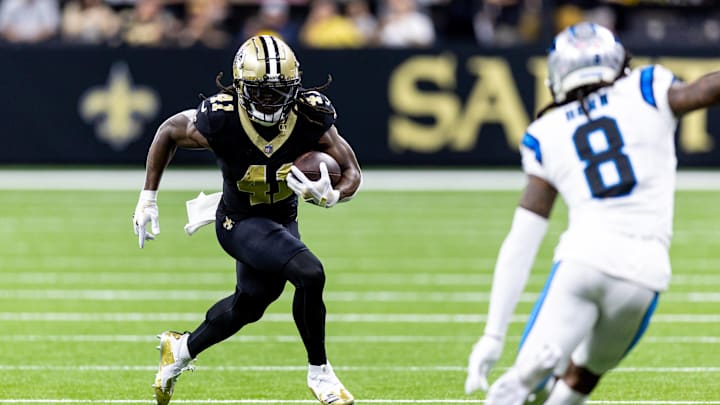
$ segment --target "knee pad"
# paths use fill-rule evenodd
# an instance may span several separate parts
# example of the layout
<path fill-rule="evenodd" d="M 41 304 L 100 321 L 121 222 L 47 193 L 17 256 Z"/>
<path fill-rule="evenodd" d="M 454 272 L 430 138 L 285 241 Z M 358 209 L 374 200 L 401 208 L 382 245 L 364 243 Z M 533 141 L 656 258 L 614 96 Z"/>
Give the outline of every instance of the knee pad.
<path fill-rule="evenodd" d="M 546 378 L 550 375 L 556 366 L 560 361 L 562 357 L 562 352 L 559 346 L 547 343 L 540 346 L 538 350 L 514 365 L 517 369 L 520 380 L 528 387 L 535 387 Z"/>
<path fill-rule="evenodd" d="M 284 272 L 288 280 L 297 288 L 324 288 L 325 276 L 323 266 L 317 257 L 308 250 L 303 250 L 288 261 L 284 268 Z"/>

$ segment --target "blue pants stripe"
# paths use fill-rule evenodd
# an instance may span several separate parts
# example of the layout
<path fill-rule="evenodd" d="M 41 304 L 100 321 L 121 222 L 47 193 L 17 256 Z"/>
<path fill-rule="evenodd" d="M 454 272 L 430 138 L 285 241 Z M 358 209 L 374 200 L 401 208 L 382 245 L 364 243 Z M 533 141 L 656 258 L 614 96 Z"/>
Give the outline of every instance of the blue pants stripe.
<path fill-rule="evenodd" d="M 560 262 L 555 262 L 552 267 L 549 275 L 545 285 L 536 302 L 532 310 L 520 340 L 519 349 L 522 347 L 536 320 L 540 310 L 543 304 L 550 286 L 554 277 L 559 266 Z"/>
<path fill-rule="evenodd" d="M 650 320 L 657 306 L 659 298 L 659 293 L 655 291 L 655 295 L 646 312 L 641 323 L 637 332 L 631 343 L 623 355 L 627 355 L 637 343 L 640 339 L 646 330 L 649 325 Z"/>

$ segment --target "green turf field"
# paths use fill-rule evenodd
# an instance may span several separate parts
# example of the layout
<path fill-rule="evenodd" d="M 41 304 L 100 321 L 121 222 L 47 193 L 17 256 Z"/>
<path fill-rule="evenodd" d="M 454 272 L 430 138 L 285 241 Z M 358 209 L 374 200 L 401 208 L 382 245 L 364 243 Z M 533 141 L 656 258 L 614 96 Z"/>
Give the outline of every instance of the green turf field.
<path fill-rule="evenodd" d="M 153 403 L 151 386 L 158 359 L 155 335 L 165 329 L 191 330 L 201 321 L 208 306 L 233 291 L 234 263 L 218 246 L 210 226 L 189 237 L 182 230 L 185 220 L 184 202 L 197 192 L 160 192 L 161 234 L 141 251 L 131 229 L 131 218 L 137 196 L 136 191 L 0 191 L 0 338 L 0 403 Z M 327 274 L 328 352 L 339 376 L 359 403 L 483 403 L 483 393 L 467 397 L 463 391 L 467 354 L 483 328 L 494 259 L 507 229 L 518 197 L 518 192 L 393 192 L 363 191 L 350 203 L 328 210 L 304 204 L 299 215 L 303 238 L 325 264 Z M 677 404 L 691 403 L 720 404 L 720 216 L 720 192 L 682 192 L 677 193 L 673 254 L 674 276 L 671 290 L 663 296 L 647 335 L 616 371 L 607 375 L 591 398 L 591 403 Z M 200 354 L 194 373 L 183 374 L 178 383 L 173 403 L 237 404 L 242 403 L 314 403 L 306 385 L 306 358 L 290 316 L 291 285 L 270 309 L 263 320 L 242 330 L 237 336 Z M 558 205 L 530 282 L 511 327 L 505 353 L 491 377 L 496 378 L 512 361 L 524 320 L 551 264 L 552 248 L 565 224 L 565 207 Z"/>

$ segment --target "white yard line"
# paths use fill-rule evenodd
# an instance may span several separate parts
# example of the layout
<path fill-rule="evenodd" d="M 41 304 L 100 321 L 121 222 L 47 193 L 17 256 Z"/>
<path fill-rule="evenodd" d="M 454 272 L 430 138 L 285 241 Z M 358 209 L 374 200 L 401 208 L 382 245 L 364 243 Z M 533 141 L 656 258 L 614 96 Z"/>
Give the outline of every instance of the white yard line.
<path fill-rule="evenodd" d="M 26 289 L 0 289 L 0 300 L 41 300 L 96 301 L 202 301 L 215 300 L 228 295 L 228 290 L 188 290 L 114 289 L 39 289 L 35 287 Z M 490 292 L 428 292 L 382 291 L 363 292 L 349 291 L 330 291 L 323 294 L 325 301 L 332 302 L 368 302 L 405 303 L 403 302 L 485 303 L 490 301 Z M 666 302 L 699 303 L 720 303 L 720 293 L 712 292 L 686 292 L 680 293 L 668 292 L 661 295 L 661 301 Z M 537 300 L 539 292 L 528 292 L 521 294 L 519 302 L 532 303 Z M 294 292 L 288 291 L 282 294 L 281 299 L 291 298 Z"/>
<path fill-rule="evenodd" d="M 155 401 L 141 399 L 133 400 L 83 400 L 61 399 L 8 399 L 0 398 L 0 403 L 7 404 L 155 404 Z M 172 404 L 286 404 L 317 404 L 316 400 L 272 400 L 254 399 L 220 400 L 207 399 L 201 400 L 181 400 L 173 399 Z M 358 399 L 357 404 L 474 404 L 483 404 L 486 400 L 466 399 L 429 399 L 423 400 L 401 399 Z M 588 400 L 587 404 L 611 405 L 719 405 L 720 401 L 683 401 L 661 400 L 615 400 L 611 401 L 595 400 Z"/>
<path fill-rule="evenodd" d="M 3 341 L 22 342 L 62 342 L 85 343 L 105 343 L 109 342 L 122 343 L 140 343 L 157 342 L 157 337 L 148 335 L 19 335 L 3 335 Z M 360 343 L 378 343 L 387 344 L 398 343 L 402 344 L 409 343 L 439 343 L 474 342 L 479 338 L 475 335 L 467 336 L 380 335 L 354 336 L 348 335 L 346 336 L 326 336 L 326 340 L 334 344 L 345 343 L 353 344 Z M 716 336 L 644 336 L 642 340 L 643 344 L 710 344 L 715 345 L 720 343 L 720 337 Z M 301 341 L 299 336 L 295 335 L 235 335 L 225 341 L 236 343 L 290 343 L 294 344 Z M 506 341 L 515 342 L 520 340 L 522 336 L 507 336 Z"/>
<path fill-rule="evenodd" d="M 512 170 L 488 170 L 484 169 L 470 170 L 409 170 L 403 169 L 391 170 L 364 169 L 364 180 L 362 188 L 366 190 L 520 190 L 525 183 L 524 174 L 518 169 Z M 144 170 L 135 169 L 121 170 L 115 169 L 101 170 L 59 169 L 0 169 L 0 189 L 13 190 L 140 190 L 144 181 Z M 193 169 L 175 169 L 171 167 L 164 174 L 161 187 L 164 190 L 193 190 L 209 192 L 221 189 L 221 179 L 219 170 L 213 168 Z M 701 171 L 681 170 L 677 177 L 677 188 L 681 190 L 720 190 L 720 171 L 709 170 Z"/>
<path fill-rule="evenodd" d="M 0 322 L 142 322 L 195 322 L 202 319 L 203 313 L 152 313 L 126 312 L 122 313 L 50 312 L 0 312 Z M 348 323 L 407 323 L 428 324 L 432 323 L 441 324 L 478 324 L 486 321 L 486 316 L 478 314 L 384 314 L 347 313 L 343 314 L 327 314 L 327 322 Z M 652 323 L 695 323 L 702 324 L 709 323 L 713 324 L 720 323 L 720 314 L 657 314 L 652 317 Z M 262 318 L 262 322 L 293 322 L 291 314 L 281 313 L 267 313 Z M 511 323 L 526 323 L 529 314 L 516 314 L 511 317 Z"/>
<path fill-rule="evenodd" d="M 153 400 L 136 399 L 120 400 L 83 400 L 61 399 L 8 399 L 0 398 L 0 403 L 7 404 L 156 404 Z M 207 399 L 199 400 L 183 400 L 173 399 L 172 404 L 268 404 L 317 404 L 316 400 L 276 400 L 254 399 L 219 400 Z M 357 404 L 482 404 L 486 400 L 470 399 L 428 399 L 424 400 L 402 399 L 358 399 Z M 588 400 L 587 404 L 611 405 L 719 405 L 720 401 L 683 401 L 661 400 L 615 400 L 611 401 L 595 400 Z"/>
<path fill-rule="evenodd" d="M 144 286 L 164 283 L 170 278 L 176 286 L 192 285 L 194 289 L 201 285 L 233 285 L 235 276 L 230 259 L 223 259 L 218 267 L 231 267 L 218 270 L 207 269 L 201 272 L 145 272 L 123 271 L 112 272 L 102 271 L 89 272 L 77 271 L 30 271 L 38 269 L 37 258 L 27 259 L 27 266 L 18 266 L 17 261 L 0 258 L 0 268 L 29 269 L 26 271 L 0 272 L 0 286 L 30 284 L 35 290 L 38 286 L 49 285 L 54 286 L 69 285 L 76 287 L 83 285 L 112 284 L 135 285 L 140 284 Z M 380 274 L 370 274 L 360 271 L 331 274 L 334 285 L 348 285 L 354 287 L 362 285 L 403 286 L 489 286 L 492 281 L 490 270 L 475 273 L 387 272 Z M 720 285 L 720 275 L 700 274 L 673 274 L 672 279 L 672 286 L 713 286 Z M 45 256 L 47 262 L 66 261 L 69 267 L 74 257 Z M 545 275 L 530 275 L 529 284 L 544 284 L 547 278 Z M 108 256 L 104 260 L 115 263 L 123 258 Z M 151 266 L 156 269 L 163 260 L 151 260 Z M 712 260 L 714 270 L 720 267 L 720 261 Z M 178 262 L 175 259 L 167 261 L 169 267 Z M 669 292 L 661 295 L 662 300 L 674 293 Z M 178 261 L 192 261 L 196 258 L 188 257 Z M 205 261 L 201 259 L 200 267 L 205 267 Z M 84 260 L 81 256 L 75 256 L 78 261 Z M 341 267 L 352 267 L 351 262 Z"/>
<path fill-rule="evenodd" d="M 156 365 L 145 365 L 139 366 L 129 365 L 125 366 L 117 365 L 78 365 L 72 366 L 50 365 L 8 365 L 0 364 L 0 371 L 61 372 L 119 372 L 123 371 L 138 372 L 149 372 L 158 370 Z M 391 372 L 414 373 L 439 372 L 454 372 L 463 373 L 467 372 L 467 366 L 451 365 L 437 365 L 433 366 L 333 366 L 334 370 L 348 372 Z M 677 373 L 681 374 L 696 373 L 720 373 L 720 367 L 620 367 L 612 370 L 608 373 Z M 307 372 L 307 365 L 291 366 L 209 366 L 205 365 L 196 369 L 211 372 Z M 507 368 L 499 367 L 498 370 L 506 370 Z"/>

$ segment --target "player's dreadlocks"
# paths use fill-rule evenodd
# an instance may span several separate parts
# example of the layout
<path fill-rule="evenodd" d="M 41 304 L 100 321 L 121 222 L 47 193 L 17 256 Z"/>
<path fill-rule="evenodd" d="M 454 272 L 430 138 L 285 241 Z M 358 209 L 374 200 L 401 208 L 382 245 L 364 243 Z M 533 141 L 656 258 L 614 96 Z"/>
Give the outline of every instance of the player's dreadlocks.
<path fill-rule="evenodd" d="M 226 86 L 222 82 L 223 72 L 219 72 L 216 76 L 215 81 L 216 86 L 218 87 L 221 93 L 232 95 L 236 94 L 235 88 L 231 85 Z M 312 91 L 322 91 L 328 88 L 333 80 L 331 75 L 328 75 L 326 82 L 318 86 L 307 88 L 301 87 L 299 92 Z M 306 101 L 302 97 L 296 100 L 304 105 L 327 114 L 333 114 L 334 110 L 323 105 L 310 105 L 304 102 Z M 301 109 L 294 110 L 299 114 L 300 114 L 311 123 L 322 126 L 323 124 L 313 119 L 309 116 Z M 201 93 L 198 95 L 201 100 L 208 98 L 204 94 Z"/>
<path fill-rule="evenodd" d="M 601 82 L 580 87 L 569 92 L 565 100 L 559 103 L 554 101 L 542 108 L 536 115 L 536 119 L 540 117 L 553 108 L 559 107 L 574 101 L 579 101 L 583 112 L 589 119 L 589 111 L 586 105 L 586 97 L 590 94 L 601 88 L 606 87 L 611 85 L 620 78 L 626 75 L 632 55 L 626 51 L 623 65 L 624 65 L 617 77 L 611 82 Z"/>
<path fill-rule="evenodd" d="M 235 94 L 234 90 L 232 86 L 226 86 L 221 83 L 221 80 L 223 76 L 223 72 L 219 72 L 216 76 L 215 81 L 216 86 L 220 89 L 221 93 L 223 93 L 233 95 Z M 203 93 L 199 93 L 198 96 L 201 100 L 205 100 L 207 98 Z"/>
<path fill-rule="evenodd" d="M 333 80 L 331 75 L 328 74 L 326 82 L 320 86 L 308 88 L 301 88 L 301 91 L 322 91 L 328 88 L 330 84 L 331 84 Z"/>
<path fill-rule="evenodd" d="M 226 86 L 222 84 L 221 80 L 223 76 L 223 72 L 219 72 L 216 76 L 215 81 L 216 86 L 219 88 L 222 93 L 227 94 L 234 95 L 236 94 L 235 90 L 232 85 Z"/>
<path fill-rule="evenodd" d="M 595 84 L 583 86 L 568 92 L 566 99 L 559 103 L 554 101 L 546 106 L 537 113 L 536 118 L 539 118 L 551 109 L 576 101 L 580 101 L 581 108 L 585 115 L 589 117 L 589 111 L 586 106 L 585 97 L 598 89 L 612 85 L 614 82 L 600 82 Z M 618 78 L 622 76 L 621 74 Z"/>

